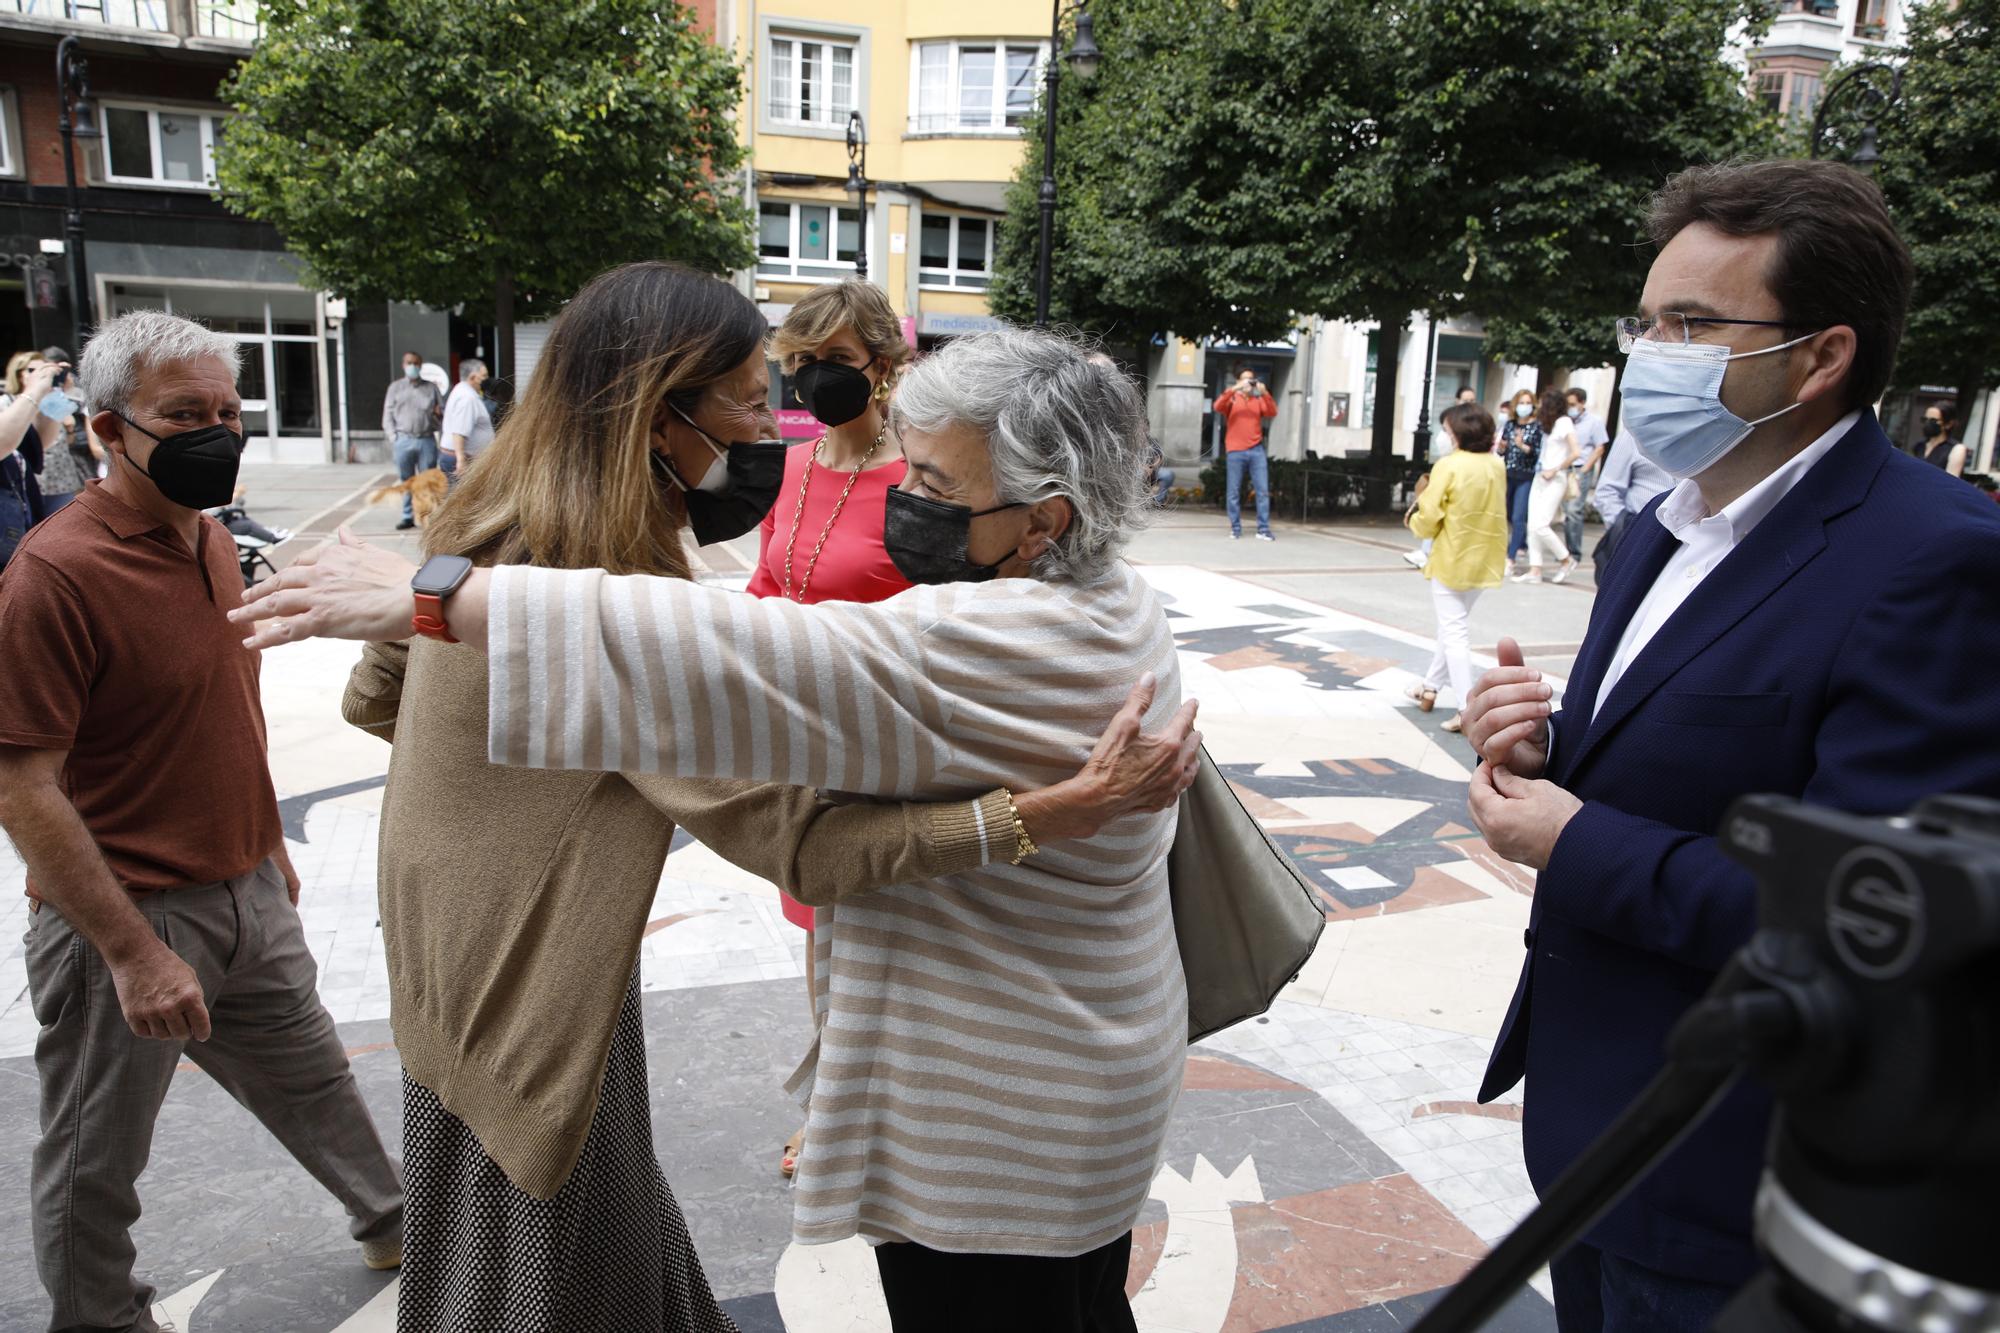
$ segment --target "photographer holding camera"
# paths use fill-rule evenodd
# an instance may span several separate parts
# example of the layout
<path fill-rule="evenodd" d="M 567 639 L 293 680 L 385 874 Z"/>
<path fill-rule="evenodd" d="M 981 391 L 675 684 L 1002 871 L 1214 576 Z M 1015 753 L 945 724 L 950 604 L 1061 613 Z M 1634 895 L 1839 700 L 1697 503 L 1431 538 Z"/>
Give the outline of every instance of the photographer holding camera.
<path fill-rule="evenodd" d="M 1246 468 L 1255 492 L 1258 540 L 1275 541 L 1269 525 L 1269 482 L 1268 453 L 1263 439 L 1264 423 L 1277 414 L 1277 407 L 1268 387 L 1247 367 L 1238 368 L 1236 382 L 1215 399 L 1214 410 L 1225 418 L 1226 510 L 1234 539 L 1241 536 L 1241 490 Z"/>
<path fill-rule="evenodd" d="M 1871 408 L 1887 386 L 1911 301 L 1912 265 L 1874 183 L 1848 167 L 1814 160 L 1698 167 L 1675 176 L 1655 200 L 1649 230 L 1658 249 L 1636 318 L 1619 321 L 1624 417 L 1640 452 L 1679 483 L 1635 517 L 1601 590 L 1561 706 L 1510 640 L 1473 692 L 1463 729 L 1484 759 L 1470 786 L 1473 817 L 1496 852 L 1539 870 L 1523 971 L 1479 1096 L 1488 1101 L 1527 1078 L 1523 1148 L 1538 1194 L 1591 1144 L 1664 1066 L 1667 1034 L 1756 927 L 1756 880 L 1713 836 L 1737 796 L 1769 792 L 1856 814 L 1896 814 L 1935 792 L 2000 796 L 2000 689 L 1967 681 L 1965 666 L 2000 655 L 2000 517 L 1985 500 L 1890 444 Z M 1768 1093 L 1744 1083 L 1550 1269 L 1562 1333 L 1705 1330 L 1757 1265 L 1750 1220 L 1772 1114 Z"/>

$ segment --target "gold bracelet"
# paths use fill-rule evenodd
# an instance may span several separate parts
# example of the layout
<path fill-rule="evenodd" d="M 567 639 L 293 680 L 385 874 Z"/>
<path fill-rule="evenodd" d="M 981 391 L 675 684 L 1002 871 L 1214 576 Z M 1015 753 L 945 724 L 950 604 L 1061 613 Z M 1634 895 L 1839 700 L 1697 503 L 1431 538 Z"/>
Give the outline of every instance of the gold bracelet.
<path fill-rule="evenodd" d="M 1039 849 L 1028 833 L 1010 791 L 1007 795 L 1008 810 L 1013 822 L 1016 838 L 1015 854 L 1009 864 L 1018 865 L 1027 858 L 1037 853 Z"/>

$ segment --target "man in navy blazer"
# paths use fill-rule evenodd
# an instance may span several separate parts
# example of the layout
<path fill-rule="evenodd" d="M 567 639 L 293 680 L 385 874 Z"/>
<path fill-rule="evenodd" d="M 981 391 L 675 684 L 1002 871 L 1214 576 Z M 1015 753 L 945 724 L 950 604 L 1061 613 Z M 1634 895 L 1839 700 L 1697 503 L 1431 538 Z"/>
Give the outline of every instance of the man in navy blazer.
<path fill-rule="evenodd" d="M 1523 1137 L 1530 1176 L 1543 1192 L 1663 1067 L 1666 1035 L 1755 928 L 1755 881 L 1721 852 L 1713 835 L 1738 795 L 1770 791 L 1857 813 L 1899 813 L 1927 794 L 1958 791 L 2000 797 L 2000 513 L 1984 496 L 1891 447 L 1870 407 L 1886 388 L 1910 303 L 1911 263 L 1872 183 L 1846 166 L 1792 161 L 1695 168 L 1672 179 L 1655 202 L 1650 229 L 1658 249 L 1635 321 L 1621 321 L 1621 340 L 1635 352 L 1625 374 L 1625 416 L 1645 454 L 1682 480 L 1633 523 L 1603 587 L 1561 704 L 1509 642 L 1464 711 L 1464 731 L 1484 759 L 1470 786 L 1472 814 L 1499 853 L 1541 870 L 1526 938 L 1527 958 L 1480 1093 L 1486 1101 L 1527 1078 Z M 1761 1089 L 1742 1085 L 1552 1271 L 1562 1333 L 1705 1329 L 1757 1265 L 1749 1228 L 1772 1108 Z M 1699 383 L 1688 362 L 1723 367 L 1718 387 Z"/>

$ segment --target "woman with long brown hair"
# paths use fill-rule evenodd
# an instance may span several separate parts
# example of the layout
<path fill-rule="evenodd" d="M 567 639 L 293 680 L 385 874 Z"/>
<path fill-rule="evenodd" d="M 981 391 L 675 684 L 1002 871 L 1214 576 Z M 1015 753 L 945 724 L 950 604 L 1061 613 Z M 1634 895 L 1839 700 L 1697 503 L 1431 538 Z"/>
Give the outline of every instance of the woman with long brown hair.
<path fill-rule="evenodd" d="M 407 1211 L 399 1328 L 408 1333 L 699 1331 L 731 1330 L 711 1291 L 653 1151 L 637 962 L 639 942 L 676 826 L 809 903 L 891 883 L 913 884 L 1013 855 L 1018 831 L 997 812 L 1017 808 L 1038 837 L 1096 824 L 1178 791 L 1178 776 L 1147 786 L 1140 774 L 1178 739 L 1101 745 L 1085 775 L 1041 792 L 929 805 L 832 805 L 807 788 L 647 776 L 648 754 L 598 755 L 612 770 L 597 774 L 491 766 L 482 737 L 489 708 L 487 659 L 437 623 L 407 644 L 370 644 L 350 680 L 343 715 L 394 744 L 380 828 L 380 897 L 395 1037 L 404 1066 Z M 527 394 L 424 533 L 428 553 L 490 566 L 595 567 L 686 578 L 685 534 L 718 541 L 750 531 L 770 505 L 782 463 L 767 402 L 763 317 L 728 283 L 661 263 L 613 269 L 586 286 L 557 318 Z M 670 650 L 657 660 L 664 682 L 685 664 Z M 652 701 L 630 698 L 623 704 L 651 722 Z"/>
<path fill-rule="evenodd" d="M 1572 466 L 1580 455 L 1576 428 L 1567 415 L 1565 398 L 1560 390 L 1551 386 L 1540 394 L 1535 418 L 1541 437 L 1536 473 L 1531 482 L 1527 528 L 1529 567 L 1526 573 L 1513 578 L 1517 583 L 1541 583 L 1544 552 L 1559 564 L 1553 582 L 1562 583 L 1569 577 L 1576 563 L 1569 553 L 1563 532 L 1558 528 L 1568 487 L 1573 480 Z"/>

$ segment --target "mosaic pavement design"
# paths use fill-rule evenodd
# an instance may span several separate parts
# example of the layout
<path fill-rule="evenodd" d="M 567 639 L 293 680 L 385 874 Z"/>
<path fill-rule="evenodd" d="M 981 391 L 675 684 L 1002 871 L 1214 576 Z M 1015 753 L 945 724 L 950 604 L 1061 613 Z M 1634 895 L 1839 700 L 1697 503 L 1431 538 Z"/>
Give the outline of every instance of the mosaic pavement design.
<path fill-rule="evenodd" d="M 1145 572 L 1166 597 L 1210 753 L 1257 816 L 1314 881 L 1330 920 L 1319 950 L 1270 1013 L 1191 1049 L 1185 1086 L 1152 1198 L 1136 1232 L 1130 1284 L 1141 1328 L 1153 1333 L 1369 1333 L 1404 1328 L 1534 1203 L 1520 1157 L 1517 1102 L 1479 1108 L 1471 1100 L 1518 968 L 1532 878 L 1494 857 L 1472 830 L 1462 795 L 1470 752 L 1401 694 L 1430 659 L 1428 640 L 1200 569 L 1154 565 Z M 641 954 L 656 1143 L 717 1291 L 745 1333 L 874 1333 L 888 1328 L 865 1245 L 788 1246 L 789 1198 L 775 1161 L 797 1115 L 778 1088 L 807 1039 L 800 933 L 782 922 L 774 890 L 681 835 L 660 885 Z M 394 1327 L 395 1280 L 362 1269 L 339 1210 L 239 1106 L 190 1064 L 171 1091 L 141 1191 L 140 1270 L 183 1333 L 386 1333 Z M 385 749 L 339 722 L 334 702 L 354 654 L 343 645 L 303 644 L 267 656 L 264 681 L 274 769 L 322 988 L 386 1141 L 400 1141 L 400 1096 L 374 896 L 375 840 Z M 36 1132 L 35 1025 L 24 990 L 21 867 L 0 845 L 0 1329 L 41 1327 L 47 1308 L 33 1271 L 26 1210 L 28 1158 Z M 1549 1331 L 1554 1319 L 1541 1295 L 1526 1291 L 1491 1329 Z"/>

